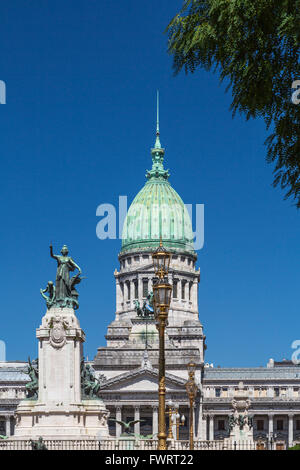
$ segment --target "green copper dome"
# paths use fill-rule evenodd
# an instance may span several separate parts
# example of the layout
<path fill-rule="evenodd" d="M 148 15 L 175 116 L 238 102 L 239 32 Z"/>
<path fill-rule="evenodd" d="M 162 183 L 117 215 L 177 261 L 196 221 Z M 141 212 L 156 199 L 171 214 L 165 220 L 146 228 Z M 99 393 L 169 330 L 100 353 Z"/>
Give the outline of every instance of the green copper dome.
<path fill-rule="evenodd" d="M 153 164 L 151 170 L 146 172 L 147 182 L 134 199 L 128 211 L 123 228 L 121 253 L 143 251 L 151 250 L 157 247 L 161 237 L 164 246 L 173 251 L 195 255 L 193 240 L 192 226 L 189 214 L 182 200 L 175 190 L 173 189 L 168 180 L 169 174 L 168 170 L 164 170 L 163 161 L 165 152 L 160 143 L 160 137 L 158 124 L 157 122 L 156 142 L 154 147 L 151 151 Z"/>

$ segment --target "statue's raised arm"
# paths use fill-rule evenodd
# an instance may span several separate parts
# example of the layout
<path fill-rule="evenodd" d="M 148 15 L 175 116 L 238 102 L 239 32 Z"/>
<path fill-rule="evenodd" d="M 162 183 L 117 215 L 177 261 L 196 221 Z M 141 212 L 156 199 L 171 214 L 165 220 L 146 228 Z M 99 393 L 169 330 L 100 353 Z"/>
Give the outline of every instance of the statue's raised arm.
<path fill-rule="evenodd" d="M 50 246 L 50 256 L 55 259 L 58 260 L 59 256 L 54 254 L 53 253 L 53 247 L 51 243 Z"/>

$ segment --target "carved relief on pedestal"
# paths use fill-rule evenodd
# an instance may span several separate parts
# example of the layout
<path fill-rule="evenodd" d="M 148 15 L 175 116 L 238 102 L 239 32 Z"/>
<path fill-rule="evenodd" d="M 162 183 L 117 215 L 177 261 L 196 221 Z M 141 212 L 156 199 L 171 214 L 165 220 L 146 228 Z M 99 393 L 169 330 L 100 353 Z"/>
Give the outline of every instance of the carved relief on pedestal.
<path fill-rule="evenodd" d="M 66 330 L 68 326 L 68 323 L 59 316 L 58 316 L 51 318 L 50 325 L 50 344 L 55 348 L 61 348 L 65 345 L 66 341 Z"/>

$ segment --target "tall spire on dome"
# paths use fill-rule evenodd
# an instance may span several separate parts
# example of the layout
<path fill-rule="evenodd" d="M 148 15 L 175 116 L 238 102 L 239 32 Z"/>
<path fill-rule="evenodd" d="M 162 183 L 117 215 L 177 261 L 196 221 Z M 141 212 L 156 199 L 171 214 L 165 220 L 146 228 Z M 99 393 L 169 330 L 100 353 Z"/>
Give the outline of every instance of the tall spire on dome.
<path fill-rule="evenodd" d="M 155 143 L 154 148 L 151 149 L 152 161 L 153 162 L 152 169 L 146 173 L 147 180 L 153 178 L 167 180 L 169 176 L 169 171 L 164 169 L 163 163 L 165 151 L 162 147 L 160 141 L 159 118 L 159 92 L 157 89 L 157 107 L 156 130 L 156 139 Z"/>
<path fill-rule="evenodd" d="M 157 117 L 156 134 L 156 138 L 155 147 L 153 148 L 157 148 L 161 149 L 160 137 L 159 124 L 159 92 L 157 89 Z"/>

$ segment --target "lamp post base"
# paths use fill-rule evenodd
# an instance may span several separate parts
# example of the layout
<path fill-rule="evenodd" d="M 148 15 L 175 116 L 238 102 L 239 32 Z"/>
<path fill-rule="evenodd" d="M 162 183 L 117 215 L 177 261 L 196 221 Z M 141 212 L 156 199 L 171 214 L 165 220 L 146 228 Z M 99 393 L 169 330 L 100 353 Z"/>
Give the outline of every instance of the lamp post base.
<path fill-rule="evenodd" d="M 167 450 L 166 439 L 167 439 L 167 435 L 164 433 L 158 433 L 158 450 Z"/>

